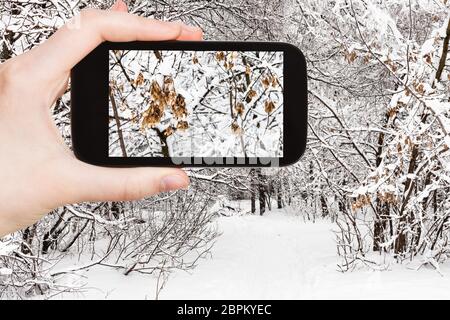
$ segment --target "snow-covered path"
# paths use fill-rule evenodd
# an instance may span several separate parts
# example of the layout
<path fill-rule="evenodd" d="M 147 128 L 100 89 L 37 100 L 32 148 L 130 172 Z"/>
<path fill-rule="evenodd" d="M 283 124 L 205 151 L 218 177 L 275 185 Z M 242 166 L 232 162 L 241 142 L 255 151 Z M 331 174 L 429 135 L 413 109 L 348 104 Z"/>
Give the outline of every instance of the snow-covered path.
<path fill-rule="evenodd" d="M 262 299 L 279 298 L 277 299 L 300 297 L 308 295 L 308 287 L 314 286 L 323 271 L 336 260 L 335 252 L 330 223 L 305 223 L 297 217 L 292 217 L 282 214 L 270 214 L 266 216 L 249 216 L 221 218 L 219 224 L 223 234 L 218 240 L 214 248 L 211 260 L 201 262 L 191 275 L 179 272 L 171 278 L 161 294 L 161 298 L 224 299 L 247 299 L 258 298 Z"/>
<path fill-rule="evenodd" d="M 346 273 L 338 272 L 336 250 L 333 231 L 334 225 L 328 222 L 304 223 L 302 218 L 282 213 L 272 213 L 265 216 L 250 216 L 221 218 L 220 227 L 223 232 L 214 249 L 212 259 L 201 263 L 192 275 L 181 272 L 172 277 L 161 294 L 160 298 L 199 299 L 313 299 L 329 298 L 333 299 L 346 298 L 360 299 L 369 298 L 381 299 L 388 298 L 450 298 L 450 264 L 444 265 L 442 271 L 448 276 L 440 276 L 435 270 L 423 268 L 419 271 L 411 270 L 406 267 L 394 264 L 391 271 L 374 271 L 364 269 Z"/>
<path fill-rule="evenodd" d="M 360 299 L 371 298 L 380 299 L 403 298 L 425 299 L 430 298 L 450 298 L 450 263 L 443 264 L 442 269 L 443 277 L 431 268 L 424 267 L 418 271 L 412 270 L 406 266 L 394 264 L 389 271 L 375 271 L 363 269 L 345 273 L 338 272 L 333 230 L 333 225 L 328 222 L 305 223 L 300 217 L 285 213 L 276 212 L 261 216 L 245 216 L 223 217 L 218 220 L 219 229 L 224 233 L 217 240 L 212 252 L 212 257 L 198 262 L 199 266 L 190 273 L 179 271 L 173 273 L 159 296 L 160 299 L 316 299 L 329 298 L 333 299 L 346 298 Z M 83 293 L 64 295 L 64 298 L 154 299 L 156 280 L 150 276 L 135 274 L 125 276 L 116 270 L 96 266 L 83 273 L 87 284 Z"/>
<path fill-rule="evenodd" d="M 419 271 L 411 270 L 406 267 L 394 264 L 391 271 L 375 271 L 363 269 L 345 273 L 338 272 L 336 250 L 333 231 L 334 225 L 328 222 L 304 223 L 302 218 L 288 215 L 284 213 L 272 213 L 265 216 L 249 216 L 221 218 L 219 224 L 223 233 L 213 250 L 212 260 L 202 262 L 192 275 L 181 272 L 172 276 L 161 294 L 160 298 L 199 299 L 312 299 L 328 298 L 332 299 L 351 298 L 355 299 L 374 298 L 450 298 L 450 264 L 441 267 L 445 276 L 440 276 L 435 270 L 423 268 Z"/>

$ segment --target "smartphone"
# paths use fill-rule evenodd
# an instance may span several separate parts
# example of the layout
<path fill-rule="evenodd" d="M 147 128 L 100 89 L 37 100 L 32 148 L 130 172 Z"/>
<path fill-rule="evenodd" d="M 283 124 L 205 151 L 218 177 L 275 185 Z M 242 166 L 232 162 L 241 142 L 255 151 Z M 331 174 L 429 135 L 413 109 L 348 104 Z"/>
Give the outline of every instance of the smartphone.
<path fill-rule="evenodd" d="M 307 133 L 307 83 L 305 58 L 298 48 L 287 43 L 267 42 L 202 42 L 168 41 L 164 42 L 131 42 L 121 43 L 105 42 L 94 50 L 73 68 L 71 75 L 71 125 L 73 150 L 78 159 L 94 165 L 123 167 L 140 166 L 214 167 L 277 167 L 290 165 L 299 160 L 305 150 Z"/>

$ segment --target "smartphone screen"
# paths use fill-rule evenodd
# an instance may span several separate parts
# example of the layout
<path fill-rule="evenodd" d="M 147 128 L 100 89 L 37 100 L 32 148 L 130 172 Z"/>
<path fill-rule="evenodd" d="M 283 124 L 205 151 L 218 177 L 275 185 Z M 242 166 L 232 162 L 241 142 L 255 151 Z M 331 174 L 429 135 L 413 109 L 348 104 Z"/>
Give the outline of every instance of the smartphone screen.
<path fill-rule="evenodd" d="M 71 130 L 73 150 L 77 158 L 90 164 L 115 167 L 157 166 L 184 167 L 280 167 L 290 165 L 298 161 L 306 149 L 307 135 L 307 71 L 305 58 L 299 49 L 291 44 L 278 42 L 176 41 L 137 41 L 133 42 L 103 42 L 71 70 Z"/>
<path fill-rule="evenodd" d="M 260 157 L 277 158 L 283 157 L 284 51 L 196 51 L 174 50 L 116 50 L 109 50 L 108 157 L 125 157 L 151 158 L 160 157 L 215 157 L 256 158 Z"/>

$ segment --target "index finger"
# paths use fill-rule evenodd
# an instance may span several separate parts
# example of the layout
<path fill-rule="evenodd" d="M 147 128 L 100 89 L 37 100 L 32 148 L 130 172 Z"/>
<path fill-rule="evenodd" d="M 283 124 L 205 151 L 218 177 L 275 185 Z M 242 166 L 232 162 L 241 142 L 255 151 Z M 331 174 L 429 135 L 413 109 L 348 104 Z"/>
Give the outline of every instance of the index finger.
<path fill-rule="evenodd" d="M 67 73 L 71 69 L 83 58 L 104 41 L 122 42 L 135 41 L 145 41 L 174 40 L 180 37 L 183 33 L 183 28 L 180 23 L 168 22 L 145 18 L 130 14 L 126 12 L 112 11 L 106 11 L 94 9 L 85 9 L 76 17 L 70 22 L 61 28 L 45 42 L 30 52 L 28 54 L 39 62 L 39 66 L 51 76 L 57 76 L 62 73 Z"/>

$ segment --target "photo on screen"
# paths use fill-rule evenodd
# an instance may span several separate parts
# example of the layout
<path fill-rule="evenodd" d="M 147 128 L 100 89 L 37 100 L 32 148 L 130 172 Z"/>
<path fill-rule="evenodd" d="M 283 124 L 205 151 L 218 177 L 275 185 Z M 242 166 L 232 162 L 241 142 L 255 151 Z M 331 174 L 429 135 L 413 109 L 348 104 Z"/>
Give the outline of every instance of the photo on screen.
<path fill-rule="evenodd" d="M 251 51 L 192 51 L 158 50 L 152 51 L 130 50 L 110 50 L 109 55 L 109 157 L 265 157 L 278 158 L 283 156 L 283 52 Z"/>

